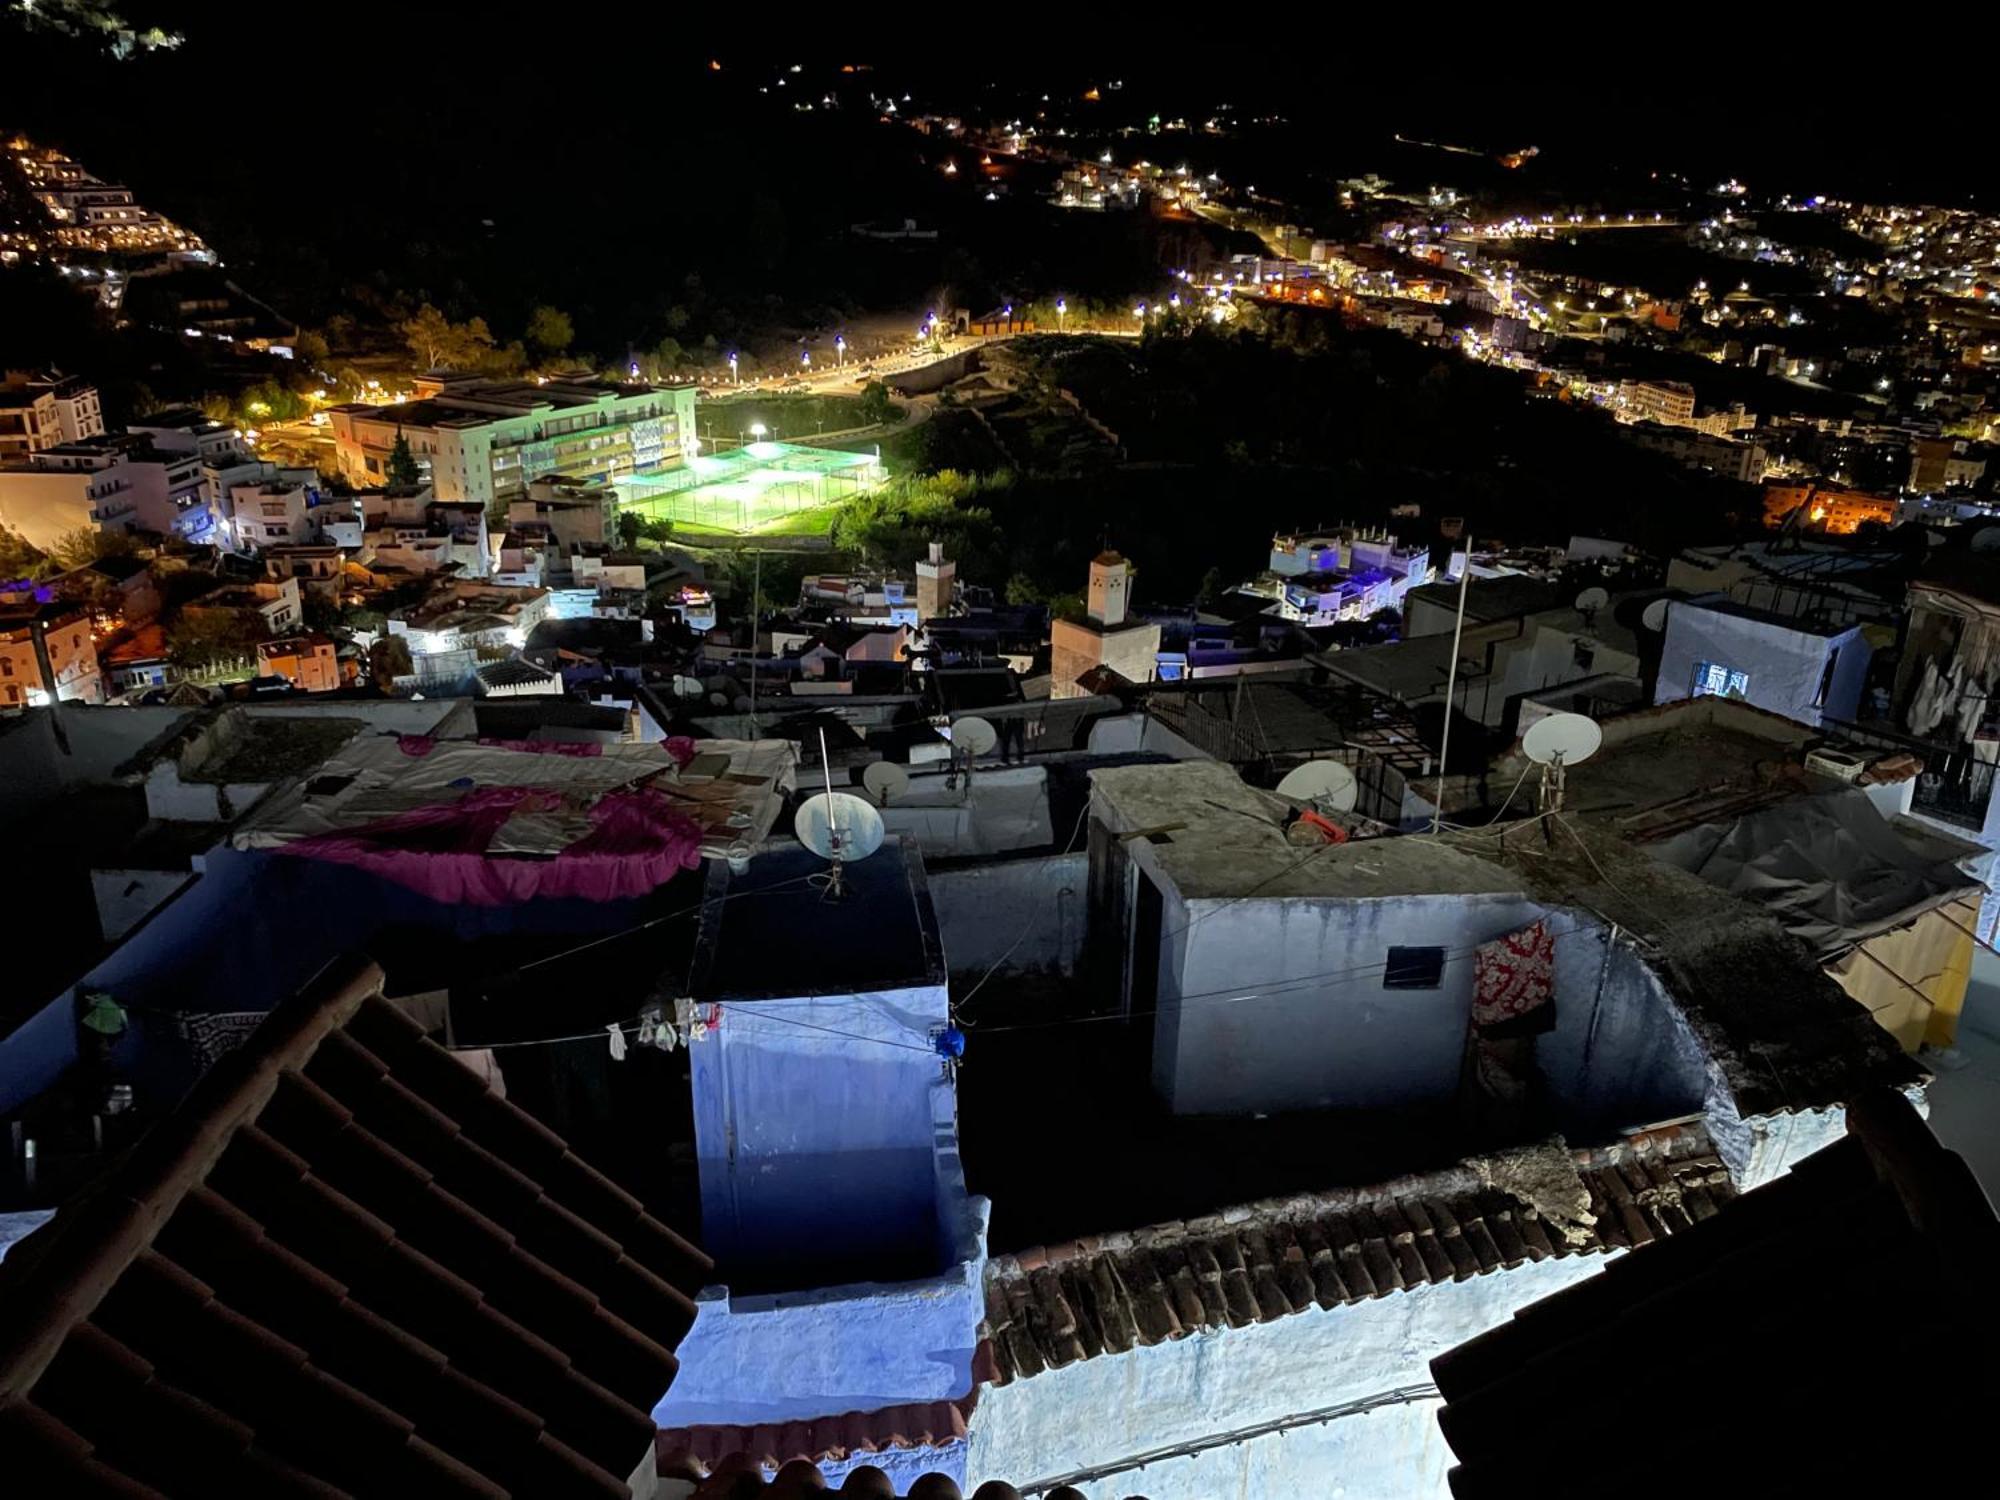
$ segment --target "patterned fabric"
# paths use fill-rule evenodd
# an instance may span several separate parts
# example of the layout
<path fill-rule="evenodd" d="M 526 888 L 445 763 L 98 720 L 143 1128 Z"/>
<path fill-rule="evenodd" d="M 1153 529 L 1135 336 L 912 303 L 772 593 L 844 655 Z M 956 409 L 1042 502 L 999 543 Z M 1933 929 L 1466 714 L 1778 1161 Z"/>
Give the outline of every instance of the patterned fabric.
<path fill-rule="evenodd" d="M 174 1018 L 174 1029 L 188 1044 L 204 1072 L 246 1040 L 269 1013 L 262 1011 L 213 1013 L 179 1013 Z"/>
<path fill-rule="evenodd" d="M 1474 1028 L 1483 1035 L 1521 1035 L 1552 1029 L 1555 1023 L 1554 996 L 1554 937 L 1545 920 L 1477 947 L 1474 994 L 1472 1017 Z"/>

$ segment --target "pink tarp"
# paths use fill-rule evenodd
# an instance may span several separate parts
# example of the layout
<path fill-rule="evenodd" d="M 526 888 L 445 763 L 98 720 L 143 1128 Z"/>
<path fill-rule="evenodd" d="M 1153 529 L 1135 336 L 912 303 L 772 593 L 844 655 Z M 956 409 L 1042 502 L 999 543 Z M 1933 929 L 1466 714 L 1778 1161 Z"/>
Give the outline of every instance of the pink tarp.
<path fill-rule="evenodd" d="M 512 904 L 538 897 L 576 897 L 600 901 L 637 898 L 701 862 L 701 826 L 675 810 L 668 796 L 643 786 L 607 791 L 586 812 L 593 829 L 549 858 L 504 857 L 487 851 L 511 818 L 556 810 L 563 796 L 555 789 L 515 786 L 472 791 L 454 802 L 419 808 L 350 829 L 304 837 L 276 847 L 278 852 L 355 865 L 442 902 L 488 906 Z"/>

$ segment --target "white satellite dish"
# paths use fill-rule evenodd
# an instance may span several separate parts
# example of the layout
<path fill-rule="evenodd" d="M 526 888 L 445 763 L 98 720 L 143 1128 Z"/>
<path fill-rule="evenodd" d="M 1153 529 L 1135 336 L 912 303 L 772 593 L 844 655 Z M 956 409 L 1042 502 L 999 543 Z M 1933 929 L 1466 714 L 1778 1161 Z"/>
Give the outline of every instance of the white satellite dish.
<path fill-rule="evenodd" d="M 956 721 L 951 725 L 950 738 L 954 746 L 970 759 L 990 752 L 998 744 L 998 735 L 993 725 L 984 718 L 969 716 Z"/>
<path fill-rule="evenodd" d="M 1539 788 L 1543 814 L 1560 813 L 1563 803 L 1567 768 L 1589 759 L 1601 745 L 1602 731 L 1596 722 L 1581 714 L 1561 713 L 1537 721 L 1523 738 L 1523 749 L 1529 759 L 1544 767 Z"/>
<path fill-rule="evenodd" d="M 909 776 L 901 766 L 888 761 L 876 761 L 867 766 L 863 774 L 864 787 L 880 806 L 886 806 L 905 791 L 909 784 Z"/>
<path fill-rule="evenodd" d="M 1651 601 L 1645 608 L 1641 617 L 1642 626 L 1649 631 L 1657 633 L 1664 630 L 1671 601 L 1664 597 Z"/>
<path fill-rule="evenodd" d="M 794 817 L 794 833 L 801 844 L 836 864 L 867 858 L 880 848 L 886 832 L 878 810 L 864 798 L 850 793 L 831 792 L 815 794 L 800 805 Z"/>
<path fill-rule="evenodd" d="M 1574 713 L 1560 713 L 1538 720 L 1523 738 L 1523 749 L 1530 760 L 1538 764 L 1574 766 L 1590 758 L 1601 745 L 1602 731 L 1598 724 L 1586 716 Z"/>
<path fill-rule="evenodd" d="M 1574 606 L 1579 612 L 1591 613 L 1602 608 L 1609 603 L 1610 595 L 1603 587 L 1593 586 L 1581 591 L 1574 600 Z"/>
<path fill-rule="evenodd" d="M 677 698 L 690 699 L 703 697 L 705 691 L 703 683 L 698 679 L 686 676 L 676 676 L 674 680 L 674 691 Z"/>
<path fill-rule="evenodd" d="M 1309 802 L 1326 811 L 1349 812 L 1356 806 L 1358 791 L 1356 779 L 1345 763 L 1329 760 L 1308 761 L 1288 772 L 1276 788 L 1279 794 L 1297 801 Z"/>

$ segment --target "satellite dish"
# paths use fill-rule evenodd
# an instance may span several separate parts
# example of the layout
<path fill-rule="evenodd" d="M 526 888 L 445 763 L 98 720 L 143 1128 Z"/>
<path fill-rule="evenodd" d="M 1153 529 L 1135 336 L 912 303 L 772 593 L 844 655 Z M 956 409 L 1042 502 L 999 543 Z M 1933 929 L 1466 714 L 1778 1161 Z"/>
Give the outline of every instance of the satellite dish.
<path fill-rule="evenodd" d="M 1341 812 L 1351 811 L 1356 804 L 1358 791 L 1356 780 L 1349 768 L 1341 762 L 1329 760 L 1308 761 L 1287 773 L 1277 786 L 1278 793 L 1297 801 L 1311 802 L 1326 810 Z"/>
<path fill-rule="evenodd" d="M 909 775 L 900 765 L 886 761 L 876 761 L 867 766 L 863 774 L 863 785 L 880 806 L 886 806 L 905 791 L 909 784 Z"/>
<path fill-rule="evenodd" d="M 700 680 L 685 676 L 676 676 L 674 680 L 674 691 L 676 696 L 683 699 L 692 699 L 702 697 L 704 693 L 704 686 Z"/>
<path fill-rule="evenodd" d="M 1608 604 L 1610 597 L 1608 591 L 1598 586 L 1592 586 L 1581 591 L 1574 600 L 1574 607 L 1581 612 L 1593 613 Z"/>
<path fill-rule="evenodd" d="M 1977 552 L 1991 552 L 2000 551 L 2000 526 L 1988 526 L 1975 531 L 1970 538 L 1969 545 L 1971 550 Z"/>
<path fill-rule="evenodd" d="M 998 743 L 997 731 L 989 721 L 977 716 L 969 716 L 956 721 L 951 725 L 950 738 L 954 746 L 962 751 L 971 759 L 992 751 Z"/>
<path fill-rule="evenodd" d="M 725 693 L 718 691 L 709 693 L 708 698 L 710 704 L 715 707 L 722 708 L 728 707 L 731 700 Z"/>
<path fill-rule="evenodd" d="M 1588 759 L 1599 749 L 1603 733 L 1597 723 L 1584 715 L 1573 713 L 1560 713 L 1538 720 L 1523 738 L 1523 749 L 1530 760 L 1538 764 L 1574 766 Z"/>
<path fill-rule="evenodd" d="M 867 858 L 880 848 L 886 832 L 878 810 L 864 798 L 850 793 L 831 792 L 815 794 L 800 805 L 794 817 L 794 834 L 803 846 L 836 863 Z"/>
<path fill-rule="evenodd" d="M 1645 629 L 1657 633 L 1664 630 L 1671 601 L 1663 597 L 1652 601 L 1646 606 L 1641 618 L 1641 622 Z"/>

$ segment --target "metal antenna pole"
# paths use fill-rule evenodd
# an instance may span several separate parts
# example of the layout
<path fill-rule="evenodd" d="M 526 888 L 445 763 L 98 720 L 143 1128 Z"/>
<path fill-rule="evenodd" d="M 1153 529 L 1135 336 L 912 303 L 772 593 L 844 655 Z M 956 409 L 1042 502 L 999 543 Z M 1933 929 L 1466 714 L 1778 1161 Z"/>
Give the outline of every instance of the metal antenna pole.
<path fill-rule="evenodd" d="M 757 668 L 759 609 L 761 594 L 761 549 L 753 552 L 753 593 L 751 608 L 752 639 L 750 645 L 750 686 L 751 708 L 750 718 L 751 738 L 757 739 Z"/>
<path fill-rule="evenodd" d="M 1441 736 L 1437 790 L 1431 831 L 1435 835 L 1440 831 L 1449 742 L 1452 724 L 1453 701 L 1472 557 L 1473 540 L 1469 534 L 1466 539 L 1466 561 L 1461 577 L 1456 619 L 1453 634 L 1452 654 L 1449 666 L 1443 728 Z"/>

